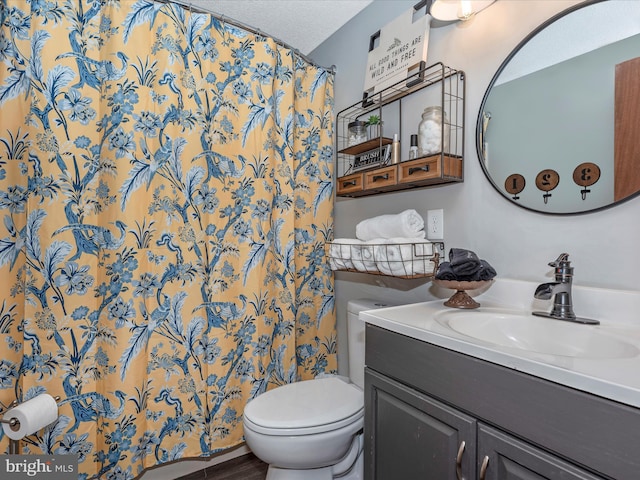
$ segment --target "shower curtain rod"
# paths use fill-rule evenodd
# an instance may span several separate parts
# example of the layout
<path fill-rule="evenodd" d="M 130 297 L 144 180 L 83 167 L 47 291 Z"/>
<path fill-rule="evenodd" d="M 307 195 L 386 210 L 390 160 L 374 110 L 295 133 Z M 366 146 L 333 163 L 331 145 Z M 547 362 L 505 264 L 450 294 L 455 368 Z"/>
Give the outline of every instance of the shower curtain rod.
<path fill-rule="evenodd" d="M 182 6 L 195 13 L 209 14 L 213 16 L 224 23 L 228 23 L 258 35 L 268 36 L 273 39 L 276 43 L 286 48 L 294 51 L 294 53 L 313 66 L 329 71 L 334 75 L 336 71 L 336 66 L 334 65 L 327 67 L 320 65 L 298 50 L 285 42 L 266 33 L 259 29 L 229 17 L 195 6 L 192 4 L 183 0 L 153 0 L 159 3 L 174 3 Z"/>

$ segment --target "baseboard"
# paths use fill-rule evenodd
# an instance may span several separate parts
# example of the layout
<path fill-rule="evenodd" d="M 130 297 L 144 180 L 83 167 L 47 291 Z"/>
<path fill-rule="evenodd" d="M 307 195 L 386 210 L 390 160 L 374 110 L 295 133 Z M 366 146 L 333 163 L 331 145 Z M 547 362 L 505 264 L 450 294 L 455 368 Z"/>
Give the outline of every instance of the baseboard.
<path fill-rule="evenodd" d="M 187 459 L 149 469 L 138 479 L 141 480 L 175 480 L 186 475 L 203 470 L 207 468 L 242 456 L 250 453 L 250 449 L 244 443 L 240 446 L 227 450 L 207 459 Z"/>

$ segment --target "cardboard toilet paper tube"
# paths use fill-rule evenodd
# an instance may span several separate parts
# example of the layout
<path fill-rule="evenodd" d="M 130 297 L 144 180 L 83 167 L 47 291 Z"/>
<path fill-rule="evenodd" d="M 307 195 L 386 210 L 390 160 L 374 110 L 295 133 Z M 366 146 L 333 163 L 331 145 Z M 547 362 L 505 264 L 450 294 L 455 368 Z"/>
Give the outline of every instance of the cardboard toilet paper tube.
<path fill-rule="evenodd" d="M 5 412 L 3 416 L 4 422 L 15 419 L 20 423 L 13 426 L 7 423 L 1 424 L 6 436 L 13 440 L 19 440 L 49 425 L 57 420 L 58 416 L 58 407 L 55 399 L 50 394 L 41 394 Z"/>

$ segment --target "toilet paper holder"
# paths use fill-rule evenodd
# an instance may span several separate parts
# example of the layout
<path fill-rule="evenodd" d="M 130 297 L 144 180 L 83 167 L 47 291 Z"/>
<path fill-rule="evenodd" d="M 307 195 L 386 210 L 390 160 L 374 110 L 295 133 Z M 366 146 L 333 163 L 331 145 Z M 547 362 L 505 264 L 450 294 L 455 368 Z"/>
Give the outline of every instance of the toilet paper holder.
<path fill-rule="evenodd" d="M 6 419 L 4 415 L 7 412 L 13 408 L 19 405 L 19 403 L 16 398 L 4 412 L 4 414 L 0 410 L 0 414 L 2 414 L 2 417 L 0 417 L 0 424 L 8 424 L 13 431 L 18 431 L 20 428 L 20 424 L 19 419 L 15 418 Z M 54 398 L 56 402 L 59 402 L 61 398 L 60 396 L 55 396 Z"/>

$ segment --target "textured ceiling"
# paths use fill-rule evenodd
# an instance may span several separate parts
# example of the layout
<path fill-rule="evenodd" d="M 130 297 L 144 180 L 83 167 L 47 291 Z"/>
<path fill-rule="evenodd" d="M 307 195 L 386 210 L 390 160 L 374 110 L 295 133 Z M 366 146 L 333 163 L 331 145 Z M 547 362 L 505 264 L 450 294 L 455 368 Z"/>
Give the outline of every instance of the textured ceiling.
<path fill-rule="evenodd" d="M 235 19 L 248 26 L 258 29 L 265 34 L 278 39 L 306 55 L 320 44 L 369 4 L 373 0 L 181 0 L 180 3 Z"/>

